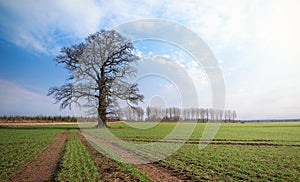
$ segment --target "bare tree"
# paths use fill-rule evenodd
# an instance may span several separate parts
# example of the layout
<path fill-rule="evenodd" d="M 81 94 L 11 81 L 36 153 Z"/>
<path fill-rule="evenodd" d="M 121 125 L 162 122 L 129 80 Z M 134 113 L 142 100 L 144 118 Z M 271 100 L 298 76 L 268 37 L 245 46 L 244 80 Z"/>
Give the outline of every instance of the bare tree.
<path fill-rule="evenodd" d="M 151 109 L 148 105 L 146 108 L 146 119 L 144 120 L 150 121 L 151 115 Z"/>
<path fill-rule="evenodd" d="M 222 121 L 223 119 L 224 111 L 223 110 L 219 110 L 219 120 Z"/>
<path fill-rule="evenodd" d="M 140 59 L 133 53 L 134 48 L 133 44 L 119 33 L 113 30 L 106 31 L 102 30 L 87 37 L 84 42 L 70 47 L 61 48 L 61 53 L 57 56 L 55 60 L 58 64 L 62 64 L 68 70 L 70 75 L 66 84 L 59 87 L 53 87 L 49 88 L 48 95 L 53 95 L 56 101 L 56 103 L 61 102 L 60 108 L 63 109 L 69 106 L 70 108 L 74 103 L 91 108 L 95 108 L 98 118 L 98 127 L 106 127 L 107 116 L 113 112 L 117 99 L 124 100 L 133 105 L 135 105 L 144 98 L 139 92 L 136 84 L 131 84 L 125 81 L 137 71 L 133 65 Z"/>
<path fill-rule="evenodd" d="M 234 122 L 237 116 L 237 114 L 235 110 L 233 110 L 232 116 L 233 122 Z"/>
<path fill-rule="evenodd" d="M 179 108 L 177 108 L 173 107 L 174 116 L 173 121 L 179 121 L 181 113 L 181 109 Z"/>
<path fill-rule="evenodd" d="M 172 120 L 174 115 L 173 110 L 171 107 L 170 108 L 166 108 L 166 111 L 170 112 L 169 113 L 169 119 Z"/>
<path fill-rule="evenodd" d="M 136 113 L 134 111 L 131 107 L 127 106 L 127 107 L 122 108 L 120 113 L 118 114 L 122 117 L 120 118 L 127 121 L 134 121 L 136 117 Z"/>
<path fill-rule="evenodd" d="M 224 116 L 225 122 L 231 122 L 232 120 L 232 111 L 230 110 L 225 110 L 224 114 L 226 114 Z"/>
<path fill-rule="evenodd" d="M 202 108 L 197 109 L 199 110 L 199 121 L 204 122 L 205 114 L 205 110 Z"/>
<path fill-rule="evenodd" d="M 139 107 L 138 107 L 134 109 L 137 115 L 137 121 L 143 121 L 144 113 L 144 112 L 143 108 Z"/>

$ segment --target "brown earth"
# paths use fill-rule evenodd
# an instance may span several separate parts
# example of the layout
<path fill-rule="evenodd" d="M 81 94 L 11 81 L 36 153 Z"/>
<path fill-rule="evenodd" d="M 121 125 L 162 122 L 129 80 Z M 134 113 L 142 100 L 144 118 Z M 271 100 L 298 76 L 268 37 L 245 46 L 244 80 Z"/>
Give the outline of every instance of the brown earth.
<path fill-rule="evenodd" d="M 159 182 L 163 181 L 164 182 L 175 182 L 184 181 L 171 174 L 170 172 L 163 168 L 155 166 L 151 164 L 138 164 L 140 165 L 135 165 L 142 171 L 147 173 L 149 179 L 153 180 L 151 181 Z"/>
<path fill-rule="evenodd" d="M 55 141 L 50 144 L 43 152 L 38 155 L 38 157 L 26 166 L 25 169 L 18 173 L 15 178 L 14 178 L 10 181 L 53 181 L 55 177 L 56 170 L 57 170 L 64 146 L 69 134 L 69 129 L 58 136 Z"/>
<path fill-rule="evenodd" d="M 98 169 L 99 179 L 103 180 L 104 181 L 112 181 L 119 182 L 123 181 L 130 182 L 136 182 L 140 181 L 137 177 L 133 176 L 130 171 L 121 168 L 120 165 L 113 160 L 109 158 L 108 158 L 100 153 L 88 142 L 84 136 L 83 137 L 81 133 L 79 135 L 82 142 L 84 143 L 88 150 L 91 155 L 92 159 L 94 160 L 95 164 Z"/>
<path fill-rule="evenodd" d="M 161 181 L 167 182 L 172 181 L 184 181 L 173 175 L 166 169 L 161 168 L 149 163 L 147 164 L 142 164 L 147 162 L 143 161 L 140 157 L 140 159 L 136 156 L 127 151 L 127 150 L 115 145 L 114 145 L 102 138 L 96 137 L 87 133 L 84 134 L 88 137 L 91 137 L 94 141 L 101 142 L 102 145 L 113 151 L 118 155 L 122 157 L 123 159 L 131 161 L 138 163 L 143 163 L 141 164 L 136 164 L 137 168 L 146 173 L 148 178 L 152 181 L 156 181 L 160 182 Z"/>
<path fill-rule="evenodd" d="M 48 145 L 46 149 L 41 153 L 37 157 L 37 158 L 30 163 L 20 172 L 13 178 L 12 177 L 11 181 L 54 181 L 56 176 L 59 165 L 60 160 L 63 154 L 63 149 L 66 142 L 69 134 L 69 129 L 58 136 L 55 141 Z M 95 149 L 81 134 L 79 136 L 89 151 L 98 169 L 99 178 L 105 181 L 114 181 L 118 182 L 125 181 L 131 182 L 132 181 L 141 181 L 135 176 L 130 171 L 121 167 L 120 164 L 112 159 L 106 157 L 97 151 Z M 137 164 L 137 168 L 146 173 L 148 177 L 151 181 L 183 181 L 170 173 L 169 171 L 158 166 L 151 164 Z M 127 158 L 132 158 L 128 152 L 124 152 L 124 149 L 118 149 L 123 158 L 125 154 Z M 116 148 L 113 149 L 116 150 Z"/>

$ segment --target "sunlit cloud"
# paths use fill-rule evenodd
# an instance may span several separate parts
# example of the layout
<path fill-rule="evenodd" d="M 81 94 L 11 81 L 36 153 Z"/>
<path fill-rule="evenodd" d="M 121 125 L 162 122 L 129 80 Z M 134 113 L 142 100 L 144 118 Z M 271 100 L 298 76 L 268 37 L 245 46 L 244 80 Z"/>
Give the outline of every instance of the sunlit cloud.
<path fill-rule="evenodd" d="M 298 45 L 300 41 L 300 11 L 298 11 L 300 4 L 298 0 L 282 1 L 252 1 L 248 0 L 238 1 L 231 0 L 225 1 L 214 0 L 210 1 L 161 1 L 155 0 L 142 2 L 138 1 L 125 2 L 116 0 L 108 1 L 40 1 L 26 0 L 21 2 L 0 0 L 0 38 L 32 51 L 52 55 L 56 55 L 60 47 L 77 43 L 89 34 L 103 28 L 109 29 L 127 22 L 143 18 L 158 18 L 176 22 L 187 27 L 201 37 L 212 51 L 222 68 L 226 87 L 226 107 L 237 111 L 239 118 L 269 118 L 300 117 L 299 108 L 300 78 L 300 51 Z M 205 74 L 191 59 L 171 51 L 159 52 L 149 45 L 138 47 L 138 56 L 160 56 L 166 59 L 170 59 L 187 71 L 197 87 L 199 95 L 205 97 L 209 83 L 205 78 Z M 166 61 L 158 58 L 162 65 Z M 209 106 L 210 98 L 204 102 Z"/>

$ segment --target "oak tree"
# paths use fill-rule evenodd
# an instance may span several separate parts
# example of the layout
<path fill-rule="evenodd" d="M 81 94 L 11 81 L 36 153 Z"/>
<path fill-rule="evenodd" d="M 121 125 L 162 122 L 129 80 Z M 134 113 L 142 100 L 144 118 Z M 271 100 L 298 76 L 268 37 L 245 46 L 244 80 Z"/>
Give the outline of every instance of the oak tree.
<path fill-rule="evenodd" d="M 133 107 L 143 100 L 144 96 L 140 93 L 137 84 L 128 83 L 128 79 L 136 73 L 136 69 L 135 65 L 140 58 L 134 54 L 134 47 L 131 41 L 123 36 L 115 30 L 102 30 L 87 37 L 82 43 L 62 48 L 60 54 L 54 59 L 58 64 L 62 64 L 68 70 L 69 74 L 65 84 L 59 87 L 53 87 L 49 88 L 48 95 L 53 95 L 56 103 L 60 103 L 60 108 L 63 109 L 67 107 L 71 108 L 74 103 L 85 107 L 95 109 L 98 119 L 98 127 L 105 127 L 106 125 L 108 115 L 113 113 L 117 100 L 125 100 Z"/>

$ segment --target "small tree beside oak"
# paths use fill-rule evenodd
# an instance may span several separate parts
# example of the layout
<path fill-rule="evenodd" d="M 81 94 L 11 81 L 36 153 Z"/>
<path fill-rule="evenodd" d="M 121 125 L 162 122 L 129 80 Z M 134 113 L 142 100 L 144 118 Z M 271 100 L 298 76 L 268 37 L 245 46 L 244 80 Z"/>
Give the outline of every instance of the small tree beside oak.
<path fill-rule="evenodd" d="M 140 93 L 137 84 L 132 84 L 127 81 L 129 77 L 133 76 L 136 72 L 134 65 L 139 59 L 133 52 L 134 51 L 134 47 L 131 41 L 124 37 L 119 33 L 113 30 L 102 30 L 87 37 L 83 43 L 77 44 L 70 47 L 66 47 L 62 48 L 60 54 L 54 59 L 58 64 L 62 64 L 69 71 L 69 76 L 66 80 L 66 84 L 59 87 L 51 87 L 48 92 L 48 96 L 53 95 L 56 103 L 60 103 L 60 108 L 63 109 L 67 107 L 71 108 L 72 104 L 75 104 L 96 110 L 98 118 L 98 123 L 97 127 L 107 127 L 107 116 L 114 113 L 114 104 L 116 104 L 118 99 L 125 100 L 134 107 L 138 102 L 143 100 L 144 96 Z"/>

